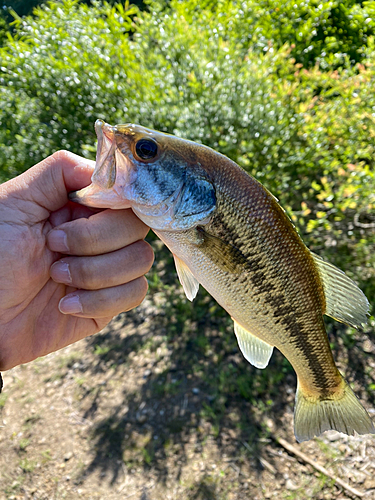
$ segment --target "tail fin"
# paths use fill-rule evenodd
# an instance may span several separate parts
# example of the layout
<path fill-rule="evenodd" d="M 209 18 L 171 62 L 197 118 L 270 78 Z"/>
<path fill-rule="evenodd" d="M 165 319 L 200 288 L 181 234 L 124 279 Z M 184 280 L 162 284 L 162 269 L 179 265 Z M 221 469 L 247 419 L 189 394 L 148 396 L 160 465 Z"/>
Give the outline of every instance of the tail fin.
<path fill-rule="evenodd" d="M 375 428 L 367 412 L 356 397 L 349 385 L 343 380 L 343 390 L 338 394 L 329 399 L 321 400 L 317 398 L 304 395 L 301 387 L 297 385 L 294 419 L 294 428 L 295 436 L 298 442 L 306 441 L 328 430 L 336 430 L 350 435 L 354 435 L 354 431 L 359 434 L 366 434 L 375 433 Z"/>

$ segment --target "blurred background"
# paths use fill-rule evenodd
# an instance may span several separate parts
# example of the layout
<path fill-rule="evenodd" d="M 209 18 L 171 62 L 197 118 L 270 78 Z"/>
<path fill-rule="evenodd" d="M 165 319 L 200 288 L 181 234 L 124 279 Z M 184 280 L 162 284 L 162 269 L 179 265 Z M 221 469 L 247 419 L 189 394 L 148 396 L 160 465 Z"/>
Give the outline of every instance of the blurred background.
<path fill-rule="evenodd" d="M 163 0 L 128 3 L 68 0 L 47 2 L 2 0 L 0 20 L 0 181 L 6 181 L 59 149 L 65 148 L 88 158 L 95 158 L 96 142 L 94 123 L 98 117 L 112 124 L 133 122 L 206 144 L 234 160 L 277 196 L 309 248 L 345 271 L 360 286 L 374 305 L 375 283 L 375 2 L 371 1 L 254 0 Z M 242 499 L 318 499 L 375 498 L 375 446 L 373 437 L 349 437 L 333 432 L 299 446 L 293 438 L 293 410 L 296 379 L 289 362 L 277 351 L 265 371 L 250 366 L 239 353 L 229 317 L 202 288 L 193 304 L 186 300 L 178 283 L 170 254 L 151 233 L 148 238 L 156 251 L 156 261 L 148 276 L 151 291 L 140 308 L 116 318 L 104 331 L 94 337 L 4 374 L 5 390 L 0 396 L 0 499 L 111 498 L 207 500 Z M 328 333 L 336 363 L 372 416 L 375 412 L 375 321 L 373 315 L 363 333 L 326 319 Z M 285 448 L 283 439 L 305 454 L 305 460 Z M 325 466 L 329 474 L 318 472 L 306 459 Z M 343 479 L 349 488 L 338 485 L 331 476 Z"/>

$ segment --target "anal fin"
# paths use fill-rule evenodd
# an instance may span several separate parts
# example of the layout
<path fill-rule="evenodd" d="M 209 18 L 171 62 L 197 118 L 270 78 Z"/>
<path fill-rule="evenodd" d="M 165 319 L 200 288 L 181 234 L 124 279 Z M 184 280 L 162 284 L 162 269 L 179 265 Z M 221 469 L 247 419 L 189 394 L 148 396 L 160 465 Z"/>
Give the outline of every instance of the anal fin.
<path fill-rule="evenodd" d="M 173 255 L 174 259 L 177 273 L 181 284 L 187 297 L 192 302 L 196 296 L 199 289 L 199 283 L 193 275 L 190 270 L 184 262 L 174 254 Z"/>
<path fill-rule="evenodd" d="M 254 366 L 261 369 L 265 368 L 268 364 L 273 351 L 273 347 L 255 336 L 246 330 L 234 320 L 234 329 L 240 350 L 247 361 Z"/>

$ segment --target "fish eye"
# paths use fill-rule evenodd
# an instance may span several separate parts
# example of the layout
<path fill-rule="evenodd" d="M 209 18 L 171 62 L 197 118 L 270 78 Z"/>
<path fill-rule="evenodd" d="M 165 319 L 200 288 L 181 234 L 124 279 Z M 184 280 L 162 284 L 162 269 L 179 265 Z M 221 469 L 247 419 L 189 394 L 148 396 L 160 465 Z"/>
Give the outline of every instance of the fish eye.
<path fill-rule="evenodd" d="M 158 147 L 156 142 L 154 140 L 150 139 L 140 139 L 136 144 L 135 149 L 137 156 L 142 160 L 148 160 L 156 157 L 158 151 Z"/>

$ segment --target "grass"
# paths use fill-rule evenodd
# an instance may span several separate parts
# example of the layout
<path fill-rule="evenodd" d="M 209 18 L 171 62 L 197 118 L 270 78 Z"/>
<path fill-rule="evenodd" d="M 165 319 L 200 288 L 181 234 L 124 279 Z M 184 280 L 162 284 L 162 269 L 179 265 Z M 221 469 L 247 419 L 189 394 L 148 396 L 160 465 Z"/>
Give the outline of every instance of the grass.
<path fill-rule="evenodd" d="M 84 462 L 80 458 L 78 462 L 75 466 L 74 470 L 72 474 L 72 479 L 74 483 L 74 484 L 79 485 L 83 483 L 85 474 L 86 467 Z"/>
<path fill-rule="evenodd" d="M 75 362 L 77 362 L 81 359 L 81 355 L 79 352 L 73 351 L 66 354 L 62 355 L 58 357 L 58 367 L 61 368 L 71 368 Z"/>
<path fill-rule="evenodd" d="M 179 388 L 181 384 L 181 380 L 176 380 L 172 379 L 171 381 L 168 381 L 168 377 L 164 377 L 166 378 L 164 380 L 160 380 L 156 383 L 154 385 L 154 391 L 153 391 L 156 396 L 161 397 L 173 396 L 179 393 Z"/>
<path fill-rule="evenodd" d="M 82 386 L 87 382 L 87 378 L 83 376 L 79 377 L 75 377 L 74 379 L 74 381 L 78 386 Z"/>
<path fill-rule="evenodd" d="M 52 459 L 52 454 L 50 449 L 48 449 L 43 451 L 42 450 L 41 455 L 42 459 L 41 460 L 42 464 L 44 465 L 51 461 Z"/>
<path fill-rule="evenodd" d="M 96 344 L 94 347 L 94 354 L 97 356 L 104 356 L 114 347 L 110 346 L 103 346 Z"/>
<path fill-rule="evenodd" d="M 314 476 L 307 478 L 304 476 L 300 476 L 297 480 L 299 483 L 298 487 L 292 491 L 285 491 L 281 497 L 285 500 L 292 500 L 311 499 L 313 500 L 327 498 L 334 498 L 338 495 L 335 494 L 335 481 L 320 473 L 315 478 Z"/>
<path fill-rule="evenodd" d="M 36 462 L 27 458 L 24 458 L 20 460 L 18 465 L 22 470 L 25 473 L 32 473 L 34 470 L 37 464 Z"/>
<path fill-rule="evenodd" d="M 9 396 L 10 395 L 6 393 L 2 393 L 1 395 L 0 393 L 0 408 L 3 408 L 4 407 L 7 400 Z"/>
<path fill-rule="evenodd" d="M 26 451 L 26 449 L 30 444 L 30 439 L 26 438 L 21 438 L 18 444 L 20 452 L 21 451 Z"/>
<path fill-rule="evenodd" d="M 206 475 L 206 476 L 191 486 L 191 493 L 188 498 L 191 500 L 219 500 L 216 491 L 216 482 L 214 478 L 210 475 Z"/>
<path fill-rule="evenodd" d="M 9 498 L 20 490 L 25 482 L 26 478 L 26 474 L 21 474 L 16 477 L 16 479 L 12 481 L 11 485 L 5 486 L 3 491 L 8 496 L 5 498 Z M 12 479 L 9 477 L 5 479 Z"/>
<path fill-rule="evenodd" d="M 54 373 L 49 375 L 43 379 L 43 382 L 47 383 L 50 382 L 60 381 L 64 379 L 66 375 L 66 371 L 60 370 L 62 371 L 57 371 Z M 59 367 L 62 368 L 63 368 L 63 366 Z M 69 366 L 65 367 L 68 368 L 68 367 Z"/>
<path fill-rule="evenodd" d="M 150 466 L 154 458 L 155 451 L 151 433 L 146 431 L 146 434 L 142 434 L 135 432 L 130 437 L 127 447 L 123 450 L 122 459 L 125 465 L 129 468 L 131 468 L 135 465 L 142 465 Z"/>
<path fill-rule="evenodd" d="M 322 439 L 316 438 L 316 442 L 321 450 L 328 459 L 334 460 L 343 455 L 343 454 L 339 452 L 340 451 L 335 448 L 334 448 L 321 440 Z"/>

